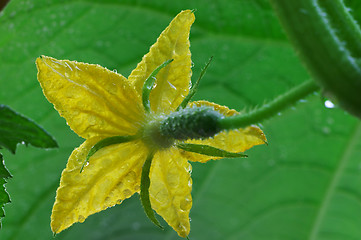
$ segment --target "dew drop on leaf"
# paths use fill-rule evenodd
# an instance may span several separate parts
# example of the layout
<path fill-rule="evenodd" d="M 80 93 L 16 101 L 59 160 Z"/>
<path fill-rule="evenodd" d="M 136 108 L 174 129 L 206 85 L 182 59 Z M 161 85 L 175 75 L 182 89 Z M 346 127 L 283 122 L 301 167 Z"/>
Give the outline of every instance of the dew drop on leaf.
<path fill-rule="evenodd" d="M 140 229 L 141 226 L 139 222 L 134 222 L 132 225 L 133 230 L 137 230 L 136 231 Z"/>
<path fill-rule="evenodd" d="M 330 100 L 326 100 L 324 103 L 325 107 L 328 108 L 334 108 L 335 107 L 334 102 L 333 104 Z"/>
<path fill-rule="evenodd" d="M 331 131 L 329 127 L 323 127 L 322 129 L 322 133 L 326 135 L 328 135 L 332 132 Z"/>

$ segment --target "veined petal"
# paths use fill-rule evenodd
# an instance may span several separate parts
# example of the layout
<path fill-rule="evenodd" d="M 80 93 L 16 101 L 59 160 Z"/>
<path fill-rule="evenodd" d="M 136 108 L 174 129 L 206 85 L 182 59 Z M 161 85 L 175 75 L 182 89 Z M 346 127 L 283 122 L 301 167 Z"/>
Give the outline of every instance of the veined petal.
<path fill-rule="evenodd" d="M 173 59 L 175 60 L 159 72 L 156 77 L 156 85 L 150 95 L 150 101 L 151 109 L 158 113 L 163 112 L 167 114 L 173 110 L 175 110 L 189 92 L 191 77 L 191 54 L 189 49 L 190 45 L 189 40 L 189 35 L 191 26 L 195 19 L 194 14 L 189 10 L 181 12 L 174 18 L 170 24 L 161 34 L 154 45 L 150 49 L 149 53 L 144 56 L 142 60 L 132 72 L 129 77 L 129 81 L 133 83 L 137 91 L 141 96 L 142 87 L 146 79 L 153 71 L 155 69 L 167 60 Z"/>
<path fill-rule="evenodd" d="M 200 144 L 207 145 L 225 150 L 229 152 L 243 152 L 252 147 L 258 145 L 266 143 L 267 141 L 265 136 L 261 129 L 256 126 L 250 126 L 243 129 L 242 128 L 235 130 L 223 131 L 215 135 L 214 138 L 211 138 L 203 140 L 189 140 L 185 143 Z M 237 114 L 237 111 L 228 108 L 217 104 L 205 101 L 196 101 L 189 104 L 191 105 L 202 106 L 206 106 L 213 107 L 217 111 L 226 116 L 231 116 Z M 200 154 L 196 153 L 189 152 L 179 149 L 181 155 L 191 161 L 200 162 L 206 162 L 212 159 L 221 159 L 221 157 L 213 157 Z"/>
<path fill-rule="evenodd" d="M 65 119 L 70 127 L 80 136 L 87 139 L 96 136 L 134 135 L 144 117 L 144 112 L 139 95 L 129 83 L 126 78 L 116 73 L 98 65 L 65 60 L 57 60 L 53 58 L 42 56 L 36 60 L 38 71 L 38 79 L 43 89 L 44 94 L 48 99 Z"/>
<path fill-rule="evenodd" d="M 189 214 L 192 204 L 191 190 L 192 188 L 192 180 L 190 174 L 191 166 L 185 158 L 181 156 L 176 148 L 172 148 L 157 152 L 154 156 L 150 172 L 150 179 L 151 183 L 149 191 L 150 193 L 150 198 L 152 207 L 181 237 L 186 237 L 189 233 L 190 229 Z"/>
<path fill-rule="evenodd" d="M 113 145 L 103 148 L 96 152 L 90 159 L 89 163 L 80 174 L 80 169 L 91 147 L 102 138 L 95 137 L 87 140 L 78 148 L 73 151 L 68 161 L 66 169 L 62 173 L 61 179 L 51 217 L 51 228 L 54 233 L 58 233 L 77 222 L 82 222 L 90 215 L 120 203 L 125 199 L 131 197 L 135 192 L 139 192 L 140 188 L 140 179 L 142 166 L 148 154 L 148 150 L 140 140 L 135 140 L 131 142 Z"/>

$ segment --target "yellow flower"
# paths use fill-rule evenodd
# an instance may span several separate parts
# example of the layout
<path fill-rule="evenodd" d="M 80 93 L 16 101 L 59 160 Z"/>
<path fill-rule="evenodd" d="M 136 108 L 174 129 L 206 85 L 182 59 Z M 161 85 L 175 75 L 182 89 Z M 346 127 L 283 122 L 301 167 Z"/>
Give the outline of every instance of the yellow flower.
<path fill-rule="evenodd" d="M 187 10 L 178 14 L 160 36 L 127 79 L 121 75 L 97 65 L 65 60 L 58 60 L 44 56 L 37 59 L 38 79 L 45 95 L 68 124 L 79 136 L 86 139 L 84 143 L 73 151 L 62 174 L 51 218 L 51 228 L 54 233 L 58 233 L 77 222 L 82 222 L 90 215 L 120 203 L 140 190 L 142 167 L 148 156 L 154 154 L 149 175 L 150 180 L 149 195 L 152 208 L 182 237 L 188 236 L 190 229 L 189 214 L 192 204 L 191 190 L 192 180 L 190 175 L 191 167 L 188 161 L 204 162 L 219 158 L 186 151 L 177 147 L 179 140 L 170 141 L 169 145 L 165 146 L 157 142 L 143 129 L 149 129 L 152 122 L 174 112 L 189 92 L 191 75 L 191 54 L 189 48 L 189 32 L 195 16 L 192 11 Z M 231 152 L 242 152 L 255 145 L 262 144 L 266 141 L 262 131 L 257 127 L 251 126 L 244 129 L 220 132 L 213 137 L 201 140 L 184 140 L 188 143 L 208 145 Z M 149 96 L 151 111 L 146 113 L 142 104 L 142 88 L 145 81 L 156 68 L 169 59 L 174 60 L 157 74 L 155 86 Z M 80 170 L 91 148 L 100 141 L 113 136 L 135 136 L 131 141 L 115 144 L 102 148 L 92 155 L 81 174 Z M 237 114 L 237 112 L 216 104 L 204 101 L 196 101 L 187 106 L 208 106 L 225 116 Z"/>

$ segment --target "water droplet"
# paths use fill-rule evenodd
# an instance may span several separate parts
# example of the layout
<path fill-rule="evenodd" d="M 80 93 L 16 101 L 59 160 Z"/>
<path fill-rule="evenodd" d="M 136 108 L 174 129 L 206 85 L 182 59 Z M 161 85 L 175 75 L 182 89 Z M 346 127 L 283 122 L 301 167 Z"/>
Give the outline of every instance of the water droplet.
<path fill-rule="evenodd" d="M 139 230 L 141 226 L 141 224 L 137 222 L 134 222 L 132 225 L 133 230 Z"/>
<path fill-rule="evenodd" d="M 299 9 L 300 12 L 306 15 L 310 14 L 309 13 L 306 9 L 300 8 L 302 9 Z"/>
<path fill-rule="evenodd" d="M 88 120 L 88 124 L 91 125 L 95 125 L 97 121 L 95 120 L 97 120 L 95 116 L 91 115 L 89 115 Z"/>
<path fill-rule="evenodd" d="M 324 127 L 323 126 L 322 131 L 325 135 L 328 135 L 332 132 L 331 131 L 329 127 Z"/>
<path fill-rule="evenodd" d="M 192 168 L 191 164 L 188 164 L 185 168 L 185 170 L 191 174 L 192 172 Z"/>
<path fill-rule="evenodd" d="M 120 189 L 124 188 L 123 187 L 123 182 L 119 182 L 119 184 L 118 182 L 115 188 Z"/>
<path fill-rule="evenodd" d="M 85 217 L 83 215 L 79 215 L 78 217 L 78 221 L 81 223 L 83 223 L 85 221 Z"/>
<path fill-rule="evenodd" d="M 179 223 L 178 226 L 178 231 L 176 232 L 187 232 L 187 230 L 185 226 L 183 224 Z"/>
<path fill-rule="evenodd" d="M 326 120 L 327 124 L 331 125 L 336 121 L 332 118 L 327 118 Z"/>
<path fill-rule="evenodd" d="M 134 183 L 136 178 L 136 173 L 134 171 L 130 171 L 125 177 L 125 181 L 129 183 Z"/>
<path fill-rule="evenodd" d="M 167 82 L 170 86 L 172 89 L 177 90 L 177 89 L 171 82 L 167 81 Z"/>
<path fill-rule="evenodd" d="M 324 103 L 325 107 L 328 108 L 334 108 L 335 107 L 334 102 L 333 104 L 330 100 L 326 100 Z"/>
<path fill-rule="evenodd" d="M 191 199 L 187 198 L 184 199 L 180 201 L 180 209 L 184 211 L 188 211 L 191 207 L 192 204 Z"/>
<path fill-rule="evenodd" d="M 127 189 L 123 190 L 124 199 L 125 198 L 129 198 L 132 194 L 132 192 L 128 189 Z"/>
<path fill-rule="evenodd" d="M 107 205 L 111 202 L 111 198 L 109 197 L 110 196 L 106 197 L 104 201 L 105 203 L 105 205 Z"/>

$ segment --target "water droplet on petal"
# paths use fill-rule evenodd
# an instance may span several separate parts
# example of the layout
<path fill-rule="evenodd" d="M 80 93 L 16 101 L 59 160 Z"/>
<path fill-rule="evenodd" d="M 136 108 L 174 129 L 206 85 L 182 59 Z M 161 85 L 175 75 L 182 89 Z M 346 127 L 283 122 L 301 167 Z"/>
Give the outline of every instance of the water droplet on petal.
<path fill-rule="evenodd" d="M 79 215 L 78 220 L 81 224 L 82 223 L 85 221 L 85 217 L 83 215 Z"/>
<path fill-rule="evenodd" d="M 127 189 L 123 190 L 124 199 L 125 198 L 129 198 L 132 194 L 132 192 L 128 189 Z"/>
<path fill-rule="evenodd" d="M 136 178 L 136 173 L 134 171 L 130 171 L 125 177 L 125 181 L 129 183 L 134 183 Z"/>
<path fill-rule="evenodd" d="M 118 185 L 115 186 L 115 188 L 120 189 L 122 189 L 124 184 L 122 183 L 124 182 L 120 182 L 116 184 Z"/>
<path fill-rule="evenodd" d="M 186 197 L 186 198 L 180 201 L 180 209 L 184 211 L 188 211 L 191 207 L 192 206 L 192 202 L 190 198 Z"/>

